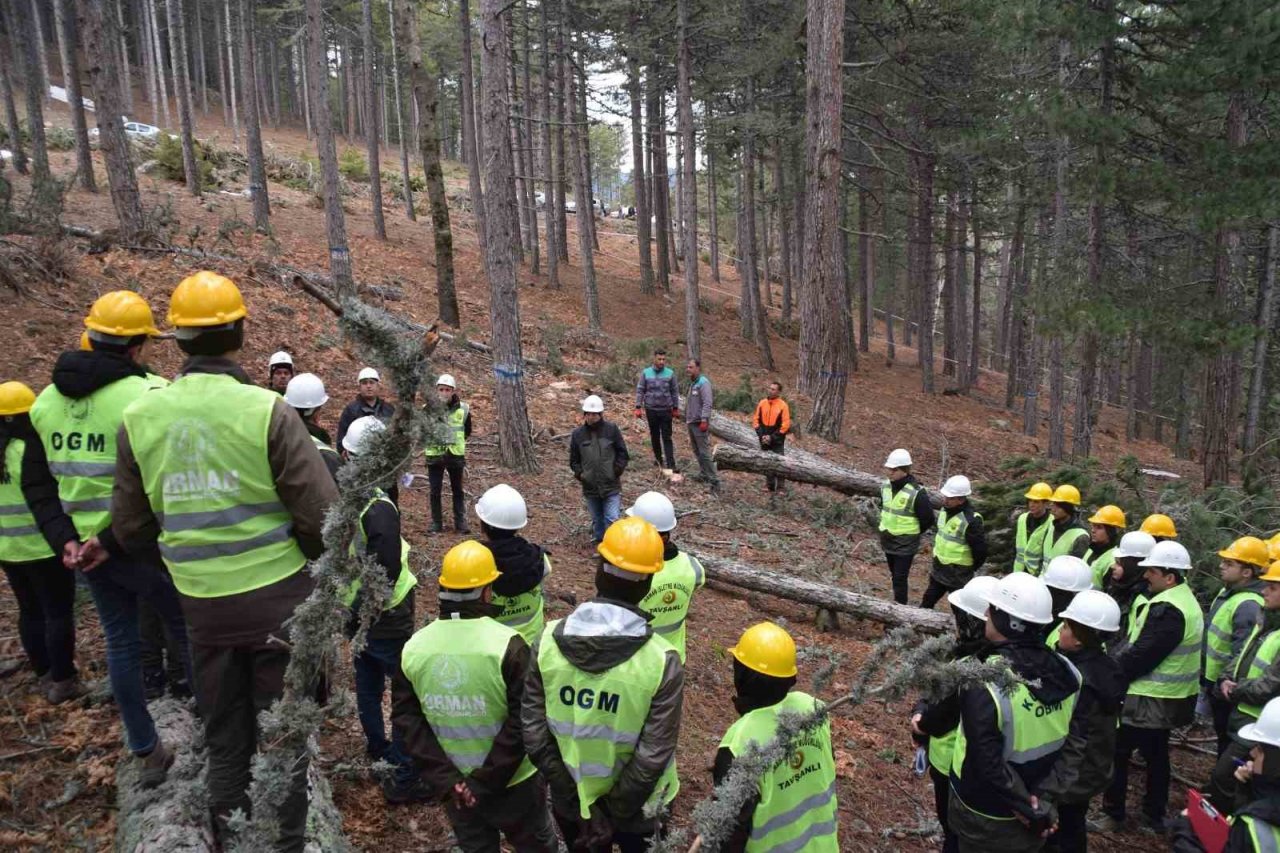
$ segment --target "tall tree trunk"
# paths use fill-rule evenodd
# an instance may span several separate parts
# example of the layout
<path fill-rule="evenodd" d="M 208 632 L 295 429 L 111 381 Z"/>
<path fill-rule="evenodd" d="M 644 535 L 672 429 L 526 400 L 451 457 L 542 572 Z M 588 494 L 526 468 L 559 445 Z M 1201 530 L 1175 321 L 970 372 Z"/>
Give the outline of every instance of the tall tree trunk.
<path fill-rule="evenodd" d="M 784 324 L 791 322 L 794 301 L 792 271 L 792 257 L 793 251 L 791 225 L 791 200 L 786 189 L 783 145 L 781 141 L 775 146 L 774 177 L 775 192 L 778 198 L 778 221 L 781 249 L 780 269 L 782 286 L 781 303 L 782 320 Z"/>
<path fill-rule="evenodd" d="M 873 302 L 875 275 L 875 241 L 872 234 L 872 194 L 867 186 L 861 186 L 858 191 L 858 256 L 859 260 L 858 275 L 858 291 L 860 295 L 859 328 L 859 350 L 865 353 L 870 353 L 870 339 L 874 325 Z"/>
<path fill-rule="evenodd" d="M 38 22 L 33 16 L 33 6 L 23 0 L 18 0 L 12 4 L 13 13 L 9 22 L 13 26 L 22 50 L 23 73 L 26 84 L 25 88 L 27 125 L 31 143 L 33 189 L 39 202 L 36 209 L 38 215 L 51 211 L 52 196 L 46 194 L 56 191 L 49 165 L 43 114 L 43 98 L 39 82 L 47 78 L 41 77 L 40 56 L 37 43 L 39 39 Z M 47 93 L 47 83 L 43 90 Z"/>
<path fill-rule="evenodd" d="M 743 251 L 745 276 L 743 277 L 744 289 L 750 289 L 750 299 L 748 306 L 751 331 L 750 337 L 755 340 L 760 352 L 761 366 L 768 370 L 775 369 L 765 321 L 765 310 L 758 286 L 758 265 L 756 241 L 756 230 L 755 165 L 756 161 L 754 129 L 748 125 L 743 135 L 742 216 Z M 754 110 L 754 77 L 748 77 L 746 85 L 746 102 L 748 115 Z"/>
<path fill-rule="evenodd" d="M 1071 291 L 1072 275 L 1070 260 L 1067 255 L 1068 219 L 1067 188 L 1070 140 L 1065 130 L 1056 138 L 1052 251 L 1053 279 L 1050 291 L 1058 301 Z M 1062 459 L 1065 454 L 1065 368 L 1062 334 L 1054 329 L 1049 340 L 1049 430 L 1048 455 L 1050 459 Z M 1068 81 L 1069 41 L 1064 37 L 1058 41 L 1058 91 L 1065 93 Z"/>
<path fill-rule="evenodd" d="M 1280 254 L 1280 223 L 1272 220 L 1267 229 L 1267 238 L 1259 271 L 1256 321 L 1255 325 L 1256 331 L 1254 340 L 1243 442 L 1243 452 L 1246 458 L 1250 457 L 1258 447 L 1262 402 L 1264 394 L 1267 359 L 1271 326 L 1275 319 L 1275 286 L 1277 258 Z"/>
<path fill-rule="evenodd" d="M 927 394 L 933 394 L 935 390 L 934 376 L 933 347 L 935 307 L 935 285 L 933 239 L 934 178 L 935 160 L 933 153 L 916 154 L 917 164 L 917 268 L 919 279 L 913 289 L 919 296 L 918 359 L 922 376 L 922 391 Z"/>
<path fill-rule="evenodd" d="M 395 0 L 387 0 L 391 50 L 391 66 L 394 95 L 397 138 L 400 154 L 406 215 L 410 221 L 416 221 L 416 214 L 413 201 L 412 178 L 409 162 L 409 147 L 405 137 L 405 127 L 403 117 L 403 99 L 401 91 L 401 73 L 396 23 Z"/>
<path fill-rule="evenodd" d="M 43 24 L 41 13 L 41 5 L 39 0 L 27 0 L 27 12 L 31 18 L 32 33 L 37 56 L 37 62 L 34 69 L 36 76 L 27 77 L 27 81 L 35 81 L 38 95 L 42 102 L 50 100 L 49 89 L 51 80 L 44 36 L 45 28 Z M 23 5 L 23 0 L 16 0 L 16 5 Z"/>
<path fill-rule="evenodd" d="M 162 127 L 168 129 L 171 125 L 169 107 L 165 60 L 159 25 L 159 21 L 156 10 L 156 0 L 144 0 L 145 7 L 149 22 L 152 42 L 152 48 L 162 121 Z"/>
<path fill-rule="evenodd" d="M 196 63 L 196 75 L 199 82 L 200 107 L 202 115 L 207 116 L 209 111 L 208 96 L 208 79 L 204 25 L 203 3 L 197 1 L 194 6 L 195 40 L 197 51 L 195 59 Z"/>
<path fill-rule="evenodd" d="M 711 133 L 712 118 L 709 103 L 704 102 L 704 112 L 707 125 L 704 144 L 706 150 L 707 168 L 709 228 L 709 251 L 712 280 L 717 283 L 721 282 L 720 267 L 719 220 L 718 210 L 719 196 L 716 181 L 717 180 L 715 167 L 716 159 L 715 149 Z"/>
<path fill-rule="evenodd" d="M 115 59 L 115 65 L 120 71 L 118 77 L 121 98 L 119 102 L 124 107 L 125 111 L 122 115 L 132 114 L 134 107 L 129 56 L 124 19 L 123 6 L 124 0 L 120 0 L 114 4 L 114 9 L 108 8 L 106 14 L 114 14 L 118 37 L 109 47 L 114 50 L 118 45 L 118 55 Z"/>
<path fill-rule="evenodd" d="M 317 151 L 322 171 L 326 226 L 330 260 L 330 269 L 338 296 L 355 296 L 355 291 L 340 192 L 334 129 L 328 101 L 328 45 L 325 38 L 322 0 L 305 0 L 307 61 L 313 71 L 309 76 L 309 94 L 315 119 Z M 247 113 L 252 109 L 252 93 L 246 93 Z M 249 84 L 246 79 L 243 89 L 249 90 Z"/>
<path fill-rule="evenodd" d="M 560 252 L 559 246 L 568 238 L 559 227 L 559 219 L 555 212 L 556 194 L 555 190 L 552 135 L 553 114 L 552 107 L 552 67 L 550 45 L 550 26 L 547 0 L 539 0 L 540 40 L 541 104 L 542 122 L 540 130 L 543 180 L 543 202 L 546 233 L 548 286 L 558 290 L 561 285 L 559 276 Z M 644 278 L 642 266 L 642 283 Z"/>
<path fill-rule="evenodd" d="M 261 122 L 254 98 L 259 86 L 255 57 L 257 46 L 254 6 L 251 0 L 239 0 L 241 73 L 246 154 L 249 165 L 249 185 L 255 229 L 265 234 L 270 226 L 270 205 L 261 133 Z"/>
<path fill-rule="evenodd" d="M 1038 433 L 1039 419 L 1038 395 L 1041 382 L 1040 347 L 1037 340 L 1037 331 L 1040 320 L 1037 316 L 1029 278 L 1030 263 L 1024 261 L 1020 274 L 1020 306 L 1017 314 L 1021 319 L 1019 338 L 1020 386 L 1024 397 L 1023 414 L 1023 433 L 1034 438 Z M 1046 247 L 1049 230 L 1049 209 L 1044 209 L 1039 216 L 1036 228 L 1035 276 L 1036 290 L 1042 292 L 1047 289 L 1046 272 L 1049 253 Z"/>
<path fill-rule="evenodd" d="M 239 145 L 239 90 L 244 88 L 243 83 L 237 86 L 237 67 L 235 50 L 236 30 L 233 24 L 232 15 L 232 0 L 224 0 L 225 36 L 226 59 L 229 87 L 229 97 L 231 108 L 232 140 L 235 145 Z M 327 68 L 327 54 L 323 57 L 324 61 L 323 67 Z M 304 69 L 310 60 L 302 62 Z M 314 72 L 308 76 L 316 76 Z"/>
<path fill-rule="evenodd" d="M 228 86 L 228 77 L 226 67 L 226 56 L 223 50 L 224 39 L 223 26 L 223 18 L 215 7 L 214 16 L 214 43 L 216 62 L 217 85 L 223 113 L 223 122 L 226 127 L 231 127 L 231 97 Z M 296 55 L 299 46 L 295 43 L 293 49 Z"/>
<path fill-rule="evenodd" d="M 627 65 L 633 159 L 632 181 L 634 187 L 636 215 L 635 222 L 640 270 L 640 289 L 642 294 L 652 294 L 654 290 L 654 276 L 652 260 L 650 227 L 651 216 L 645 167 L 644 145 L 641 110 L 641 86 L 639 64 L 633 49 L 627 54 Z M 640 25 L 637 7 L 632 5 L 632 32 Z"/>
<path fill-rule="evenodd" d="M 516 263 L 518 267 L 524 263 L 524 256 L 532 236 L 529 224 L 529 211 L 524 203 L 526 178 L 522 165 L 522 145 L 520 139 L 520 129 L 523 123 L 521 116 L 525 99 L 518 91 L 515 70 L 517 64 L 515 36 L 514 32 L 515 20 L 514 12 L 505 21 L 506 48 L 508 61 L 504 75 L 504 84 L 513 119 L 510 123 L 510 133 L 509 144 L 512 148 L 516 204 L 511 214 L 515 217 L 518 239 L 516 243 Z M 513 1 L 513 9 L 517 3 Z"/>
<path fill-rule="evenodd" d="M 578 85 L 578 119 L 581 123 L 584 143 L 583 156 L 587 176 L 588 200 L 592 208 L 592 214 L 588 219 L 591 243 L 595 251 L 600 251 L 596 225 L 592 178 L 593 174 L 589 129 L 590 125 L 588 109 L 587 88 L 585 69 L 586 61 L 584 57 L 577 65 Z"/>
<path fill-rule="evenodd" d="M 976 178 L 971 189 L 969 214 L 973 235 L 972 312 L 970 346 L 968 369 L 965 385 L 965 390 L 978 383 L 980 374 L 980 354 L 981 306 L 983 275 L 983 255 L 984 247 L 981 233 L 979 187 Z"/>
<path fill-rule="evenodd" d="M 661 70 L 657 58 L 657 46 L 655 41 L 654 48 L 654 58 L 650 65 L 646 81 L 649 130 L 652 159 L 652 174 L 654 221 L 656 240 L 655 247 L 657 283 L 662 290 L 670 292 L 669 206 L 667 200 L 668 175 L 663 103 L 664 98 L 663 87 L 660 81 Z"/>
<path fill-rule="evenodd" d="M 536 179 L 535 156 L 536 140 L 533 115 L 536 107 L 536 101 L 533 94 L 531 68 L 532 15 L 527 0 L 521 3 L 522 13 L 522 76 L 524 95 L 521 101 L 521 111 L 523 119 L 520 125 L 522 156 L 522 171 L 525 176 L 523 183 L 526 191 L 520 202 L 527 210 L 531 225 L 530 264 L 530 273 L 536 276 L 541 274 L 541 259 L 536 192 Z"/>
<path fill-rule="evenodd" d="M 584 301 L 589 330 L 596 332 L 601 330 L 601 319 L 590 232 L 590 219 L 593 215 L 589 177 L 586 173 L 586 163 L 583 149 L 586 144 L 584 126 L 577 120 L 576 109 L 572 109 L 574 120 L 567 129 L 571 165 L 576 203 L 575 208 L 577 224 Z M 567 101 L 571 104 L 576 103 L 575 84 L 572 56 L 566 53 L 561 60 L 562 78 Z M 565 19 L 568 15 L 567 0 L 561 0 L 561 13 Z"/>
<path fill-rule="evenodd" d="M 91 192 L 97 191 L 80 82 L 80 72 L 77 51 L 78 43 L 74 15 L 70 7 L 71 0 L 54 0 L 53 4 L 56 30 L 64 83 L 74 131 L 77 162 L 77 171 L 82 187 Z"/>
<path fill-rule="evenodd" d="M 954 370 L 955 384 L 962 392 L 967 389 L 969 343 L 968 251 L 968 225 L 969 205 L 963 190 L 958 190 L 954 243 L 954 286 L 953 312 L 955 347 L 955 365 Z"/>
<path fill-rule="evenodd" d="M 201 195 L 200 175 L 196 156 L 189 82 L 185 46 L 181 37 L 185 15 L 181 7 L 182 0 L 165 0 L 172 65 L 175 81 L 185 181 L 188 192 L 197 197 Z"/>
<path fill-rule="evenodd" d="M 940 298 L 943 314 L 943 356 L 942 375 L 947 376 L 956 376 L 956 369 L 958 325 L 956 321 L 956 300 L 958 257 L 957 240 L 957 223 L 959 202 L 954 192 L 949 192 L 945 199 L 944 226 L 942 242 L 943 262 L 943 280 Z"/>
<path fill-rule="evenodd" d="M 16 63 L 5 61 L 0 63 L 0 96 L 3 97 L 8 138 L 6 143 L 11 149 L 13 166 L 21 174 L 28 174 L 28 160 L 23 143 L 13 90 L 13 80 L 10 74 L 10 67 L 16 67 Z M 3 4 L 0 2 L 0 19 L 5 18 Z"/>
<path fill-rule="evenodd" d="M 678 0 L 679 47 L 677 97 L 677 122 L 684 155 L 682 166 L 682 190 L 680 199 L 685 261 L 685 282 L 686 350 L 690 359 L 701 359 L 697 234 L 698 230 L 696 174 L 696 146 L 692 102 L 692 49 L 690 41 L 690 0 Z"/>
<path fill-rule="evenodd" d="M 480 143 L 478 136 L 479 130 L 475 122 L 476 111 L 474 100 L 475 89 L 470 0 L 459 0 L 458 19 L 461 50 L 460 82 L 464 160 L 469 165 L 468 174 L 471 205 L 476 221 L 476 229 L 481 245 L 486 244 L 486 217 L 478 154 Z M 422 126 L 419 120 L 418 127 Z"/>
<path fill-rule="evenodd" d="M 562 238 L 558 247 L 561 260 L 567 267 L 569 263 L 567 201 L 568 164 L 566 154 L 566 128 L 572 114 L 568 107 L 568 99 L 559 65 L 565 55 L 564 31 L 565 23 L 558 14 L 555 26 L 555 69 L 553 75 L 555 90 L 553 97 L 556 113 L 554 128 L 555 162 L 555 173 L 554 178 L 556 194 L 554 213 L 558 221 L 557 229 Z"/>
<path fill-rule="evenodd" d="M 365 130 L 370 180 L 370 196 L 375 237 L 381 240 L 386 240 L 386 229 L 383 208 L 380 163 L 380 132 L 378 110 L 379 101 L 374 67 L 376 54 L 373 30 L 372 0 L 362 0 L 362 23 L 361 32 L 363 53 L 367 119 Z"/>

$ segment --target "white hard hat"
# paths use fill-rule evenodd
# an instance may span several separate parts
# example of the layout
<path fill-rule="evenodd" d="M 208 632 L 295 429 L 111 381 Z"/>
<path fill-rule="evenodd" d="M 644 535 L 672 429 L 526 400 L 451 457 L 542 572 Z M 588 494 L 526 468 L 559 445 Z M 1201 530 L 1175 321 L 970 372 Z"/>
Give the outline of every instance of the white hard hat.
<path fill-rule="evenodd" d="M 604 404 L 602 399 L 597 395 L 592 394 L 581 401 L 581 407 L 583 412 L 588 413 L 602 413 L 604 410 Z"/>
<path fill-rule="evenodd" d="M 1084 592 L 1092 587 L 1092 570 L 1087 562 L 1079 557 L 1068 555 L 1060 555 L 1052 558 L 1041 577 L 1046 586 L 1074 593 Z"/>
<path fill-rule="evenodd" d="M 476 514 L 484 523 L 493 528 L 505 530 L 518 530 L 524 528 L 528 522 L 526 502 L 520 493 L 509 484 L 499 484 L 490 488 L 480 497 L 475 506 Z"/>
<path fill-rule="evenodd" d="M 884 464 L 884 468 L 891 468 L 908 467 L 912 465 L 912 459 L 910 453 L 905 449 L 899 448 L 891 451 Z"/>
<path fill-rule="evenodd" d="M 970 480 L 964 475 L 954 475 L 947 480 L 940 490 L 943 496 L 949 498 L 965 497 L 971 495 L 972 492 Z"/>
<path fill-rule="evenodd" d="M 649 491 L 638 497 L 633 506 L 626 510 L 627 516 L 638 516 L 651 524 L 660 532 L 668 532 L 674 529 L 677 523 L 674 507 L 669 499 L 659 492 Z"/>
<path fill-rule="evenodd" d="M 1175 541 L 1164 541 L 1156 543 L 1147 557 L 1138 564 L 1142 567 L 1155 567 L 1186 572 L 1192 568 L 1191 561 L 1187 548 Z"/>
<path fill-rule="evenodd" d="M 1060 614 L 1060 618 L 1069 620 L 1101 632 L 1114 632 L 1120 629 L 1121 612 L 1118 603 L 1108 594 L 1099 590 L 1090 589 L 1081 592 L 1075 596 L 1064 611 Z"/>
<path fill-rule="evenodd" d="M 353 454 L 359 454 L 365 449 L 372 436 L 386 429 L 386 425 L 376 416 L 368 415 L 354 420 L 343 437 L 342 444 L 344 449 Z"/>
<path fill-rule="evenodd" d="M 1134 531 L 1123 534 L 1114 556 L 1118 558 L 1125 557 L 1137 557 L 1145 559 L 1149 556 L 1157 543 L 1152 535 L 1141 531 Z"/>
<path fill-rule="evenodd" d="M 292 407 L 296 409 L 315 409 L 327 402 L 328 398 L 323 382 L 318 376 L 312 373 L 300 373 L 291 378 L 287 386 L 284 396 L 285 401 Z"/>
<path fill-rule="evenodd" d="M 378 371 L 371 367 L 363 367 L 358 374 L 357 381 L 362 381 L 369 379 L 380 381 L 380 375 Z"/>
<path fill-rule="evenodd" d="M 1244 725 L 1238 731 L 1239 737 L 1245 740 L 1276 747 L 1280 747 L 1280 698 L 1273 698 L 1265 704 L 1256 722 Z"/>
<path fill-rule="evenodd" d="M 991 607 L 995 608 L 1024 621 L 1037 624 L 1049 624 L 1053 621 L 1052 606 L 1052 597 L 1047 586 L 1041 579 L 1024 572 L 1015 572 L 1001 579 L 988 600 Z"/>
<path fill-rule="evenodd" d="M 293 360 L 290 354 L 284 351 L 278 351 L 271 356 L 269 362 L 269 370 L 281 365 L 293 367 Z"/>
<path fill-rule="evenodd" d="M 446 386 L 450 388 L 456 389 L 457 386 L 454 377 L 450 374 L 446 373 L 440 375 L 436 381 L 436 386 Z"/>
<path fill-rule="evenodd" d="M 984 619 L 991 598 L 999 582 L 996 577 L 988 575 L 975 576 L 961 589 L 949 594 L 948 600 L 951 606 L 979 619 Z"/>

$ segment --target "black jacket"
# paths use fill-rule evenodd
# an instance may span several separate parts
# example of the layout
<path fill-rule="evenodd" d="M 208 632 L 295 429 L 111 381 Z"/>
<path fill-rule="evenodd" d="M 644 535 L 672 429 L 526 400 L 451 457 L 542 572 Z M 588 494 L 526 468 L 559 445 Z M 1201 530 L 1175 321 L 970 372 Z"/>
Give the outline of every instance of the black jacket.
<path fill-rule="evenodd" d="M 373 503 L 365 513 L 361 522 L 367 542 L 365 553 L 377 561 L 384 569 L 389 583 L 394 585 L 399 577 L 401 566 L 401 521 L 399 513 L 394 506 L 380 500 Z M 413 589 L 398 606 L 383 611 L 370 627 L 368 635 L 370 639 L 407 639 L 413 633 L 415 596 Z M 358 595 L 347 626 L 348 636 L 355 635 L 360 599 Z"/>
<path fill-rule="evenodd" d="M 1280 828 L 1280 786 L 1271 780 L 1260 780 L 1255 778 L 1252 788 L 1259 797 L 1239 812 L 1238 817 L 1247 816 Z M 1256 853 L 1256 849 L 1247 826 L 1243 820 L 1236 820 L 1228 837 L 1228 841 L 1223 853 Z"/>
<path fill-rule="evenodd" d="M 335 442 L 336 448 L 341 448 L 344 436 L 352 423 L 361 417 L 373 415 L 385 422 L 390 421 L 396 406 L 378 397 L 372 405 L 368 405 L 358 396 L 343 409 L 340 417 Z"/>
<path fill-rule="evenodd" d="M 428 456 L 429 464 L 432 462 L 442 464 L 446 458 L 456 458 L 452 451 L 446 450 L 445 453 L 437 455 L 433 454 Z M 469 407 L 463 423 L 464 439 L 470 438 L 472 431 L 472 418 Z M 461 406 L 461 402 L 457 394 L 453 394 L 446 406 L 447 413 L 450 414 Z"/>
<path fill-rule="evenodd" d="M 1121 580 L 1115 581 L 1109 573 L 1104 583 L 1104 589 L 1119 605 L 1121 612 L 1121 626 L 1116 639 L 1112 640 L 1108 647 L 1115 652 L 1127 644 L 1127 639 L 1131 612 L 1135 601 L 1139 595 L 1145 595 L 1148 588 L 1141 567 L 1134 567 L 1135 571 L 1130 575 L 1130 570 L 1126 570 Z"/>
<path fill-rule="evenodd" d="M 620 478 L 629 461 L 629 455 L 620 429 L 613 423 L 603 419 L 595 425 L 583 424 L 574 430 L 570 439 L 570 467 L 575 477 L 581 483 L 584 496 L 602 498 L 620 492 Z"/>
<path fill-rule="evenodd" d="M 893 536 L 884 531 L 880 533 L 881 545 L 887 555 L 914 555 L 919 549 L 920 537 L 936 525 L 936 515 L 927 491 L 911 473 L 908 476 L 896 481 L 889 481 L 891 491 L 895 496 L 908 483 L 920 486 L 911 508 L 921 528 L 920 535 L 900 536 Z"/>
<path fill-rule="evenodd" d="M 982 517 L 978 514 L 970 502 L 966 500 L 961 506 L 953 509 L 942 508 L 936 518 L 936 523 L 940 528 L 957 513 L 962 513 L 969 519 L 965 534 L 965 540 L 972 554 L 973 566 L 944 565 L 934 558 L 932 562 L 931 578 L 945 586 L 954 589 L 959 589 L 981 569 L 988 556 L 988 546 Z M 916 505 L 920 505 L 922 495 L 924 504 L 929 505 L 927 494 L 923 494 L 916 497 Z"/>
<path fill-rule="evenodd" d="M 1064 655 L 1082 673 L 1083 685 L 1075 707 L 1067 740 L 1047 778 L 1040 785 L 1040 797 L 1055 804 L 1072 803 L 1086 803 L 1105 788 L 1111 779 L 1118 722 L 1127 686 L 1119 665 L 1099 649 L 1083 649 L 1078 652 Z"/>
<path fill-rule="evenodd" d="M 326 467 L 336 483 L 337 479 L 337 473 L 341 466 L 343 461 L 339 452 L 333 448 L 329 434 L 325 429 L 307 418 L 302 418 L 309 434 L 323 443 L 323 446 L 318 446 L 321 456 L 325 463 Z"/>
<path fill-rule="evenodd" d="M 27 414 L 0 419 L 0 465 L 10 440 L 17 439 L 24 441 L 20 470 L 5 470 L 0 475 L 5 483 L 17 481 L 38 528 L 55 555 L 60 558 L 66 543 L 79 540 L 73 521 L 62 509 L 56 480 L 50 472 L 43 445 Z"/>
<path fill-rule="evenodd" d="M 517 535 L 488 539 L 485 543 L 493 554 L 500 576 L 493 584 L 494 594 L 510 597 L 529 592 L 542 582 L 545 572 L 544 555 L 550 554 L 545 549 Z"/>
<path fill-rule="evenodd" d="M 1161 602 L 1149 606 L 1144 626 L 1136 641 L 1120 650 L 1114 657 L 1122 670 L 1126 682 L 1131 684 L 1151 672 L 1181 643 L 1185 628 L 1185 621 L 1181 612 L 1172 604 Z M 1153 729 L 1170 729 L 1190 723 L 1194 716 L 1195 696 L 1184 699 L 1167 699 L 1134 695 L 1126 702 L 1123 714 L 1123 722 L 1136 728 Z"/>

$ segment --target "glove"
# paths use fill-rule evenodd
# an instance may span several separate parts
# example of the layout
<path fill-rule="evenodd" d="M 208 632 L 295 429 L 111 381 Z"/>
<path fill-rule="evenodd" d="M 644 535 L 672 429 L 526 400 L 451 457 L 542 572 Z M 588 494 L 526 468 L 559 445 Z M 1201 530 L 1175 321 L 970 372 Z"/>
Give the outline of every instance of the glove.
<path fill-rule="evenodd" d="M 699 424 L 699 430 L 704 433 L 708 431 L 709 427 L 708 421 L 704 419 Z"/>
<path fill-rule="evenodd" d="M 680 414 L 679 409 L 674 407 L 671 411 L 671 415 L 673 419 L 678 419 Z"/>
<path fill-rule="evenodd" d="M 639 418 L 643 417 L 643 409 L 640 407 L 636 407 L 634 410 L 634 417 L 638 419 Z"/>

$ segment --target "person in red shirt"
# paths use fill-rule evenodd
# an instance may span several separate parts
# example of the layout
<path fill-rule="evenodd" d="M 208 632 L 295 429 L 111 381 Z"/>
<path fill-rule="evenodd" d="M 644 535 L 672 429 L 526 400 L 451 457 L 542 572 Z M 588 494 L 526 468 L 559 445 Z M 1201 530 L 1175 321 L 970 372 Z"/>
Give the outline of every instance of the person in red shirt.
<path fill-rule="evenodd" d="M 785 440 L 791 429 L 791 418 L 788 404 L 781 397 L 781 383 L 774 381 L 768 385 L 766 398 L 759 402 L 753 415 L 752 424 L 760 441 L 761 450 L 780 454 L 784 453 Z M 777 491 L 778 477 L 772 474 L 766 474 L 766 488 L 770 493 Z"/>

